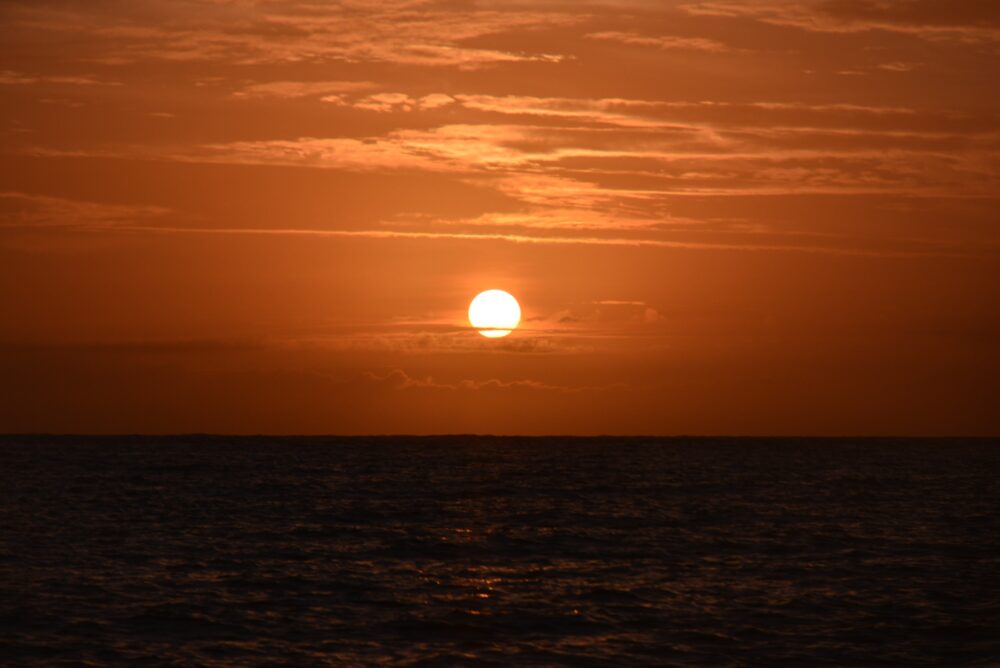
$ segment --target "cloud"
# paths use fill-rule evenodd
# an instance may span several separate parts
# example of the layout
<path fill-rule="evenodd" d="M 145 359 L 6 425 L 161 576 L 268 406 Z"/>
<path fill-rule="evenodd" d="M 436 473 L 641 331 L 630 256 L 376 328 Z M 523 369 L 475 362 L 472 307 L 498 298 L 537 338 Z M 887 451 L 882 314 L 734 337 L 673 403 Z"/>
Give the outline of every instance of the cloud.
<path fill-rule="evenodd" d="M 396 110 L 409 111 L 417 107 L 416 101 L 411 98 L 407 95 L 402 93 L 382 93 L 369 96 L 355 103 L 353 106 L 360 109 L 365 109 L 378 112 L 387 112 Z"/>
<path fill-rule="evenodd" d="M 616 100 L 598 100 L 512 96 L 472 95 L 457 95 L 456 97 L 465 108 L 475 110 L 510 115 L 537 116 L 638 128 L 654 128 L 668 126 L 672 124 L 653 119 L 645 118 L 641 115 L 616 110 Z"/>
<path fill-rule="evenodd" d="M 84 155 L 246 165 L 265 165 L 359 171 L 417 171 L 450 174 L 532 207 L 531 217 L 540 226 L 564 226 L 558 219 L 577 220 L 579 227 L 598 228 L 615 218 L 620 228 L 649 226 L 667 218 L 666 200 L 680 196 L 767 196 L 797 194 L 893 194 L 912 197 L 987 197 L 996 192 L 1000 169 L 991 157 L 1000 147 L 1000 137 L 988 116 L 967 113 L 925 112 L 910 107 L 765 101 L 738 103 L 507 96 L 430 94 L 419 97 L 389 91 L 365 96 L 338 95 L 337 104 L 354 104 L 381 114 L 454 104 L 485 115 L 467 119 L 484 121 L 424 127 L 402 127 L 367 137 L 306 137 L 227 142 L 177 149 L 138 147 L 108 151 L 63 152 L 50 149 L 30 149 L 35 156 Z M 496 113 L 512 122 L 489 122 Z"/>
<path fill-rule="evenodd" d="M 16 192 L 0 192 L 0 228 L 36 229 L 47 228 L 111 228 L 116 226 L 134 224 L 138 221 L 157 218 L 170 213 L 169 209 L 157 206 L 138 206 L 84 201 Z"/>
<path fill-rule="evenodd" d="M 578 23 L 581 17 L 555 12 L 482 10 L 430 3 L 381 2 L 351 2 L 322 6 L 314 3 L 293 1 L 285 3 L 200 3 L 197 12 L 185 11 L 183 5 L 159 2 L 137 3 L 109 12 L 97 4 L 83 8 L 65 6 L 57 8 L 20 5 L 12 14 L 15 29 L 54 34 L 82 33 L 99 53 L 92 59 L 112 65 L 155 60 L 182 62 L 208 61 L 245 65 L 327 62 L 386 62 L 412 66 L 449 67 L 472 70 L 509 62 L 560 62 L 564 55 L 470 46 L 469 40 L 510 31 L 529 31 Z"/>
<path fill-rule="evenodd" d="M 381 136 L 360 138 L 328 138 L 308 137 L 285 140 L 246 141 L 207 145 L 197 151 L 163 156 L 181 160 L 244 164 L 270 164 L 327 168 L 368 170 L 381 169 L 417 169 L 429 171 L 468 171 L 520 165 L 536 160 L 546 160 L 545 152 L 529 153 L 508 144 L 531 135 L 533 130 L 519 126 L 452 124 L 429 129 L 398 129 Z M 389 108 L 402 102 L 402 98 L 394 97 L 371 101 L 373 105 L 384 105 Z"/>
<path fill-rule="evenodd" d="M 554 314 L 550 319 L 560 323 L 575 324 L 598 324 L 604 326 L 611 324 L 622 326 L 642 327 L 663 321 L 664 318 L 657 309 L 641 300 L 624 300 L 606 299 L 583 304 L 578 304 Z"/>
<path fill-rule="evenodd" d="M 450 105 L 454 103 L 455 99 L 449 95 L 443 94 L 429 94 L 422 97 L 416 102 L 420 109 L 434 109 Z"/>
<path fill-rule="evenodd" d="M 92 75 L 31 75 L 4 69 L 0 74 L 0 85 L 36 85 L 49 84 L 83 86 L 122 86 L 119 82 L 101 80 Z"/>
<path fill-rule="evenodd" d="M 275 81 L 248 85 L 233 94 L 238 97 L 263 97 L 292 98 L 329 95 L 338 93 L 353 92 L 374 88 L 378 85 L 376 83 L 364 81 Z"/>
<path fill-rule="evenodd" d="M 694 15 L 725 17 L 748 17 L 764 23 L 795 28 L 812 32 L 849 33 L 880 31 L 900 33 L 931 41 L 948 40 L 969 43 L 988 43 L 1000 41 L 1000 11 L 995 3 L 978 0 L 896 0 L 889 2 L 882 0 L 811 0 L 792 2 L 785 0 L 761 0 L 754 2 L 734 2 L 730 0 L 711 1 L 684 4 L 681 8 Z"/>
<path fill-rule="evenodd" d="M 699 51 L 713 53 L 725 53 L 733 50 L 720 41 L 702 37 L 658 36 L 648 36 L 630 32 L 608 31 L 588 33 L 585 37 L 593 39 L 619 42 L 628 45 L 647 46 L 663 50 L 678 50 Z"/>
<path fill-rule="evenodd" d="M 582 197 L 577 202 L 588 206 L 597 201 L 647 200 L 670 195 L 708 195 L 816 193 L 896 193 L 917 196 L 985 196 L 995 191 L 998 173 L 987 157 L 998 140 L 989 133 L 820 126 L 692 124 L 679 120 L 671 122 L 671 130 L 656 134 L 596 135 L 586 128 L 480 124 L 452 124 L 429 129 L 401 129 L 370 138 L 301 138 L 290 140 L 267 140 L 208 145 L 195 152 L 165 156 L 180 160 L 242 164 L 262 164 L 357 170 L 414 170 L 476 174 L 505 193 L 534 204 L 546 197 Z M 641 177 L 645 187 L 626 189 L 596 186 L 601 174 Z M 547 199 L 548 204 L 563 205 L 564 199 Z M 533 185 L 530 175 L 545 170 Z"/>
<path fill-rule="evenodd" d="M 324 98 L 324 101 L 331 102 L 341 105 L 351 104 L 354 108 L 378 112 L 408 112 L 418 110 L 429 110 L 441 108 L 455 103 L 455 98 L 444 94 L 430 94 L 420 97 L 412 97 L 403 93 L 380 93 L 367 96 L 348 104 L 342 95 L 334 98 Z"/>
<path fill-rule="evenodd" d="M 268 346 L 266 341 L 252 339 L 156 339 L 150 340 L 62 341 L 0 341 L 0 351 L 19 353 L 36 353 L 49 354 L 56 352 L 81 353 L 85 355 L 105 353 L 119 354 L 168 355 L 213 354 L 265 350 Z"/>
<path fill-rule="evenodd" d="M 926 132 L 933 128 L 956 132 L 985 127 L 990 121 L 985 118 L 944 111 L 930 111 L 900 106 L 880 106 L 846 103 L 812 104 L 784 101 L 731 102 L 709 101 L 668 101 L 616 98 L 575 98 L 472 94 L 433 94 L 417 97 L 395 92 L 385 92 L 352 99 L 345 95 L 334 96 L 330 101 L 373 111 L 414 111 L 454 104 L 470 111 L 524 118 L 532 123 L 559 123 L 550 127 L 550 131 L 561 133 L 574 129 L 590 131 L 588 137 L 593 143 L 599 139 L 591 125 L 606 126 L 632 132 L 660 133 L 661 140 L 673 133 L 685 133 L 708 144 L 721 144 L 726 132 L 740 132 L 752 130 L 799 129 L 840 131 L 844 130 L 867 131 L 874 133 Z M 525 131 L 532 131 L 530 125 L 524 124 Z"/>
<path fill-rule="evenodd" d="M 361 96 L 339 95 L 336 103 L 360 105 L 379 113 L 415 111 L 427 106 L 460 105 L 483 116 L 465 116 L 470 122 L 424 127 L 401 127 L 365 137 L 306 137 L 226 142 L 183 148 L 135 148 L 68 152 L 41 148 L 28 150 L 38 156 L 81 155 L 243 165 L 263 165 L 358 171 L 407 171 L 444 173 L 497 192 L 531 209 L 514 212 L 539 226 L 600 228 L 615 220 L 619 229 L 653 226 L 669 217 L 668 200 L 675 197 L 800 195 L 807 194 L 890 194 L 912 197 L 988 197 L 995 194 L 1000 172 L 993 157 L 1000 145 L 992 119 L 982 114 L 923 111 L 908 107 L 763 101 L 738 103 L 507 96 L 430 94 L 419 97 L 395 91 Z M 511 122 L 494 123 L 497 113 Z M 504 224 L 521 224 L 508 217 Z"/>
<path fill-rule="evenodd" d="M 117 225 L 113 231 L 127 233 L 235 236 L 273 236 L 357 239 L 498 242 L 521 244 L 599 246 L 626 248 L 648 248 L 714 251 L 800 253 L 864 257 L 990 257 L 994 252 L 986 254 L 929 246 L 927 242 L 913 241 L 910 247 L 885 250 L 862 247 L 826 246 L 802 244 L 752 243 L 721 243 L 677 240 L 643 237 L 580 236 L 467 232 L 407 231 L 380 229 L 355 230 L 271 228 L 206 228 L 154 225 Z"/>
<path fill-rule="evenodd" d="M 378 322 L 360 326 L 345 327 L 337 331 L 336 335 L 301 338 L 283 343 L 288 347 L 357 352 L 402 353 L 413 355 L 433 354 L 526 355 L 566 354 L 580 351 L 580 345 L 554 333 L 522 325 L 516 335 L 500 339 L 485 339 L 474 332 L 464 321 L 464 314 L 426 322 Z M 460 319 L 464 324 L 457 324 Z"/>
<path fill-rule="evenodd" d="M 816 4 L 816 9 L 826 15 L 845 21 L 867 21 L 879 24 L 886 23 L 920 26 L 948 26 L 994 28 L 1000 27 L 1000 8 L 993 2 L 978 0 L 950 0 L 945 3 L 935 0 L 822 0 Z"/>
<path fill-rule="evenodd" d="M 587 392 L 599 392 L 624 389 L 626 385 L 619 383 L 602 386 L 571 386 L 551 384 L 540 381 L 527 379 L 523 380 L 505 381 L 498 379 L 476 380 L 461 380 L 449 383 L 435 381 L 432 377 L 414 378 L 401 369 L 393 369 L 386 372 L 367 372 L 361 377 L 366 384 L 382 387 L 388 387 L 398 391 L 425 390 L 433 390 L 449 392 L 518 392 L 571 394 Z"/>
<path fill-rule="evenodd" d="M 877 67 L 878 69 L 893 72 L 909 72 L 914 70 L 921 66 L 917 63 L 899 62 L 880 63 Z"/>

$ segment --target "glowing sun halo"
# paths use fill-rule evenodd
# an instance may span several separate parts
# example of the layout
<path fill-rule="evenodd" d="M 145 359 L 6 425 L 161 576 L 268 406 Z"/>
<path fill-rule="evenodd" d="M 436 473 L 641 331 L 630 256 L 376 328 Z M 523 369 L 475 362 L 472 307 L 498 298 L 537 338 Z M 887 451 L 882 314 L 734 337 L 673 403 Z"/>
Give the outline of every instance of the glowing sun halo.
<path fill-rule="evenodd" d="M 472 301 L 469 307 L 468 316 L 470 324 L 484 337 L 495 338 L 507 336 L 518 326 L 521 315 L 520 307 L 516 299 L 506 291 L 492 289 L 480 293 Z"/>

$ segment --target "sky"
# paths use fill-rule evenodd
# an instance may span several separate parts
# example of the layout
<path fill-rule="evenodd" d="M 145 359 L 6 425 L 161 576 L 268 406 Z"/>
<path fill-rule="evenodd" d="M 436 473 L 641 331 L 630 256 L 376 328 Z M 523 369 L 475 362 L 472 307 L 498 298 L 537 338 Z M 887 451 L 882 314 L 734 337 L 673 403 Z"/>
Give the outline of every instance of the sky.
<path fill-rule="evenodd" d="M 1000 433 L 1000 86 L 1000 5 L 992 0 L 340 0 L 1 0 L 0 13 L 0 432 L 96 432 L 861 435 L 994 435 Z M 486 340 L 467 325 L 466 308 L 476 293 L 493 287 L 510 291 L 522 306 L 522 325 L 507 338 Z"/>

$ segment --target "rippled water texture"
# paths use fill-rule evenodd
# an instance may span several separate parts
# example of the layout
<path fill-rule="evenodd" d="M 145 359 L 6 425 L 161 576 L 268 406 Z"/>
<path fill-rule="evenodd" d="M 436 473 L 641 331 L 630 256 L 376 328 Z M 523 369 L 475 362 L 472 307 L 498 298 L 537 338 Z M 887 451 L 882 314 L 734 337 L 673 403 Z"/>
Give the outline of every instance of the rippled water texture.
<path fill-rule="evenodd" d="M 0 438 L 0 665 L 499 665 L 712 665 L 999 665 L 1000 654 L 1000 443 L 985 441 L 539 439 L 455 438 L 444 439 L 22 438 Z"/>

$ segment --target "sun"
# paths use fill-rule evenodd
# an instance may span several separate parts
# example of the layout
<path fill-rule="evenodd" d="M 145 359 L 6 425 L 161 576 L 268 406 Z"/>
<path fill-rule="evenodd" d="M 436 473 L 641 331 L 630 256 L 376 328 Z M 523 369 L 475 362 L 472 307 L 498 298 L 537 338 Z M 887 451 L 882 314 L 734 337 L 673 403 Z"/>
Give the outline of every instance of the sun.
<path fill-rule="evenodd" d="M 516 299 L 510 294 L 502 290 L 492 289 L 480 293 L 472 301 L 469 307 L 468 316 L 469 322 L 483 336 L 489 338 L 496 338 L 508 336 L 518 325 L 521 317 L 521 309 Z"/>

